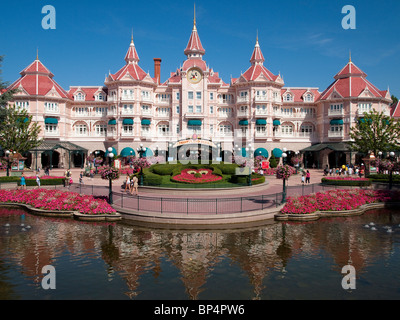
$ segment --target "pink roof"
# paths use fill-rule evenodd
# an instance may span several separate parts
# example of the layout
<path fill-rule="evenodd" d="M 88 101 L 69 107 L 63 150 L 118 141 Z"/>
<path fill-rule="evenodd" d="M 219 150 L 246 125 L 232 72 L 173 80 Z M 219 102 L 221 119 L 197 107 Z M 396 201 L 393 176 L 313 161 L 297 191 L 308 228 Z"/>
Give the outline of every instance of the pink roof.
<path fill-rule="evenodd" d="M 101 87 L 70 87 L 70 90 L 68 91 L 68 95 L 70 99 L 74 100 L 74 93 L 76 93 L 78 91 L 82 91 L 85 95 L 85 101 L 95 101 L 95 94 L 100 91 L 102 90 L 105 94 L 107 92 L 107 88 Z"/>
<path fill-rule="evenodd" d="M 305 102 L 303 97 L 306 92 L 310 92 L 314 97 L 314 101 L 316 101 L 318 100 L 320 96 L 320 92 L 315 88 L 309 88 L 311 89 L 305 88 L 282 88 L 281 91 L 281 95 L 288 91 L 288 92 L 292 93 L 292 94 L 294 98 L 293 102 Z"/>
<path fill-rule="evenodd" d="M 194 25 L 189 41 L 185 50 L 184 49 L 184 54 L 187 55 L 190 53 L 196 53 L 205 54 L 205 51 L 201 43 L 197 30 L 196 26 Z"/>
<path fill-rule="evenodd" d="M 263 63 L 265 60 L 258 42 L 258 39 L 257 39 L 255 47 L 253 51 L 253 53 L 251 57 L 250 61 L 253 65 L 256 62 Z"/>
<path fill-rule="evenodd" d="M 185 71 L 193 67 L 197 67 L 204 71 L 208 70 L 207 69 L 207 67 L 206 62 L 200 59 L 195 58 L 191 58 L 184 61 L 182 68 L 182 71 Z"/>
<path fill-rule="evenodd" d="M 136 50 L 133 40 L 133 38 L 130 45 L 130 46 L 125 57 L 125 60 L 127 63 L 132 62 L 139 62 L 139 57 Z"/>
<path fill-rule="evenodd" d="M 110 75 L 114 81 L 121 80 L 124 76 L 128 74 L 135 80 L 143 80 L 147 75 L 137 64 L 133 64 L 129 63 L 130 64 L 127 64 L 114 74 Z"/>
<path fill-rule="evenodd" d="M 398 101 L 398 103 L 393 105 L 391 109 L 391 116 L 397 118 L 399 118 L 400 116 L 400 101 Z"/>
<path fill-rule="evenodd" d="M 349 61 L 349 63 L 337 74 L 336 74 L 334 78 L 337 79 L 347 77 L 351 76 L 350 75 L 354 76 L 358 75 L 357 76 L 367 77 L 368 76 L 351 61 Z"/>
<path fill-rule="evenodd" d="M 275 81 L 278 77 L 269 71 L 266 67 L 261 64 L 256 64 L 258 65 L 253 65 L 248 69 L 241 75 L 248 81 L 253 81 L 259 77 L 259 76 L 263 75 L 270 81 Z"/>
<path fill-rule="evenodd" d="M 385 97 L 387 91 L 382 91 L 378 89 L 371 83 L 366 79 L 367 75 L 357 67 L 350 61 L 335 77 L 335 81 L 321 94 L 320 99 L 323 100 L 327 99 L 332 93 L 334 90 L 338 93 L 344 98 L 351 97 L 358 97 L 364 90 L 368 89 L 374 97 L 380 98 Z"/>
<path fill-rule="evenodd" d="M 47 94 L 54 88 L 59 95 L 63 98 L 68 98 L 68 94 L 58 83 L 53 80 L 54 75 L 37 59 L 21 72 L 21 78 L 17 80 L 12 84 L 10 85 L 8 89 L 16 89 L 21 87 L 30 95 L 37 95 L 44 96 Z"/>

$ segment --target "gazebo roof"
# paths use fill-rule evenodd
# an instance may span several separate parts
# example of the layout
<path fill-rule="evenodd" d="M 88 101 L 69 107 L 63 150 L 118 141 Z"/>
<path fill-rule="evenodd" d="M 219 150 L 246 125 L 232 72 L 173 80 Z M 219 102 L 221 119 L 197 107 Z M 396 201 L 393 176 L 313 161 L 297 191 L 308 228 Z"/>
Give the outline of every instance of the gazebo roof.
<path fill-rule="evenodd" d="M 341 142 L 339 143 L 324 143 L 316 144 L 301 150 L 301 152 L 316 152 L 321 151 L 325 149 L 330 149 L 334 151 L 341 151 L 343 152 L 350 151 L 350 148 L 348 144 Z"/>
<path fill-rule="evenodd" d="M 88 151 L 88 150 L 82 147 L 77 145 L 70 142 L 62 141 L 43 141 L 39 146 L 29 151 L 50 151 L 55 150 L 61 148 L 70 151 Z"/>

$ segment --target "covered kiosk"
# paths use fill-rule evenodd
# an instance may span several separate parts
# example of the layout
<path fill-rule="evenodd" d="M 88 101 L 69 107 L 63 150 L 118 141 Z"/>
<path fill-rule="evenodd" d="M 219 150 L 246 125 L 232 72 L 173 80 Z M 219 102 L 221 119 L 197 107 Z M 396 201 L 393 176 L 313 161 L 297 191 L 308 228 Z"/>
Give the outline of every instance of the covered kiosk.
<path fill-rule="evenodd" d="M 337 143 L 321 143 L 313 145 L 299 151 L 304 154 L 304 164 L 305 168 L 324 168 L 327 164 L 331 168 L 337 168 L 343 165 L 352 163 L 352 156 L 357 154 L 353 153 L 348 144 L 343 142 L 339 142 Z"/>
<path fill-rule="evenodd" d="M 39 166 L 43 168 L 48 167 L 51 169 L 55 167 L 60 168 L 66 167 L 71 168 L 72 164 L 76 167 L 84 168 L 85 160 L 88 150 L 82 147 L 77 145 L 70 142 L 62 141 L 52 141 L 44 140 L 39 146 L 31 150 L 32 158 L 34 164 L 31 166 L 37 170 Z M 62 152 L 56 151 L 58 150 Z"/>

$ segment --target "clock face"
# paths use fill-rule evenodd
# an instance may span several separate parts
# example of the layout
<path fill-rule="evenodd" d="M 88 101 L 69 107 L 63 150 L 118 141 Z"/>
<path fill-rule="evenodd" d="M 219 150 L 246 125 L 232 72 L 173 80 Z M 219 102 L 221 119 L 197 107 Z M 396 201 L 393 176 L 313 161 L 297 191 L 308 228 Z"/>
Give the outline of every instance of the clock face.
<path fill-rule="evenodd" d="M 202 75 L 201 70 L 200 70 L 196 68 L 192 68 L 194 69 L 190 69 L 187 74 L 188 81 L 195 84 L 200 82 L 202 79 Z"/>

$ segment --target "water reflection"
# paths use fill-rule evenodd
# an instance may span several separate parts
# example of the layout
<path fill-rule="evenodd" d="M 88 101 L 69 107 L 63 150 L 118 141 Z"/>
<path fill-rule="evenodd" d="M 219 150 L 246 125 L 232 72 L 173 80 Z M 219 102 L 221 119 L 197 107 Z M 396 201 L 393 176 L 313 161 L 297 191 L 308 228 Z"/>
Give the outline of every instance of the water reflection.
<path fill-rule="evenodd" d="M 348 298 L 347 292 L 340 287 L 342 267 L 349 264 L 355 267 L 357 273 L 358 287 L 350 298 L 400 298 L 397 273 L 400 258 L 398 250 L 400 230 L 400 214 L 386 209 L 367 213 L 360 217 L 330 219 L 304 223 L 273 223 L 259 228 L 224 231 L 153 230 L 122 223 L 86 223 L 69 220 L 40 218 L 27 214 L 23 211 L 0 209 L 0 299 L 215 299 L 291 299 L 296 298 L 315 299 Z M 45 292 L 41 289 L 42 269 L 46 265 L 56 266 L 58 289 L 53 292 Z M 378 226 L 376 232 L 364 226 L 372 221 Z M 389 234 L 383 226 L 392 226 L 394 232 Z M 21 223 L 32 228 L 21 231 Z"/>

